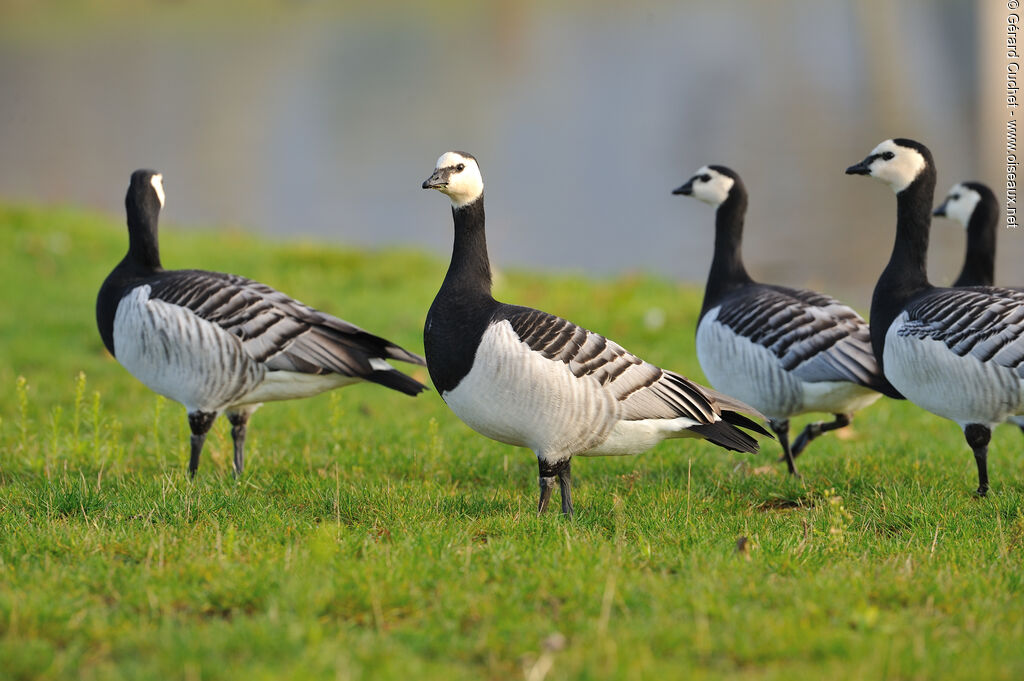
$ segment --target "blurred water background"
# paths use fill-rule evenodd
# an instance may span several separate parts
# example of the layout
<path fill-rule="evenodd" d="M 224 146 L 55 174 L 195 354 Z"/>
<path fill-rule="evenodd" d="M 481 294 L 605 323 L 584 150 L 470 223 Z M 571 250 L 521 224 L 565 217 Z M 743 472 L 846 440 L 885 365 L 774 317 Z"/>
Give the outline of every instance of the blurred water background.
<path fill-rule="evenodd" d="M 901 0 L 895 2 L 791 0 L 773 2 L 544 0 L 352 3 L 287 1 L 0 1 L 0 196 L 7 199 L 81 205 L 121 216 L 128 175 L 139 166 L 163 171 L 168 200 L 162 224 L 182 228 L 229 225 L 287 239 L 307 237 L 358 246 L 423 248 L 447 258 L 452 238 L 447 200 L 419 189 L 440 153 L 455 148 L 478 156 L 486 179 L 491 258 L 500 266 L 579 271 L 599 275 L 647 270 L 684 281 L 704 281 L 714 240 L 712 208 L 669 193 L 704 163 L 728 164 L 743 176 L 751 195 L 744 254 L 753 276 L 766 281 L 825 289 L 866 310 L 874 281 L 887 259 L 895 220 L 895 199 L 883 185 L 842 173 L 885 137 L 910 136 L 931 146 L 940 169 L 937 201 L 954 181 L 976 178 L 1001 188 L 1005 12 L 1000 2 Z M 930 268 L 935 282 L 948 284 L 960 266 L 964 235 L 946 220 L 935 222 Z M 1023 285 L 1024 230 L 1000 233 L 999 281 Z"/>

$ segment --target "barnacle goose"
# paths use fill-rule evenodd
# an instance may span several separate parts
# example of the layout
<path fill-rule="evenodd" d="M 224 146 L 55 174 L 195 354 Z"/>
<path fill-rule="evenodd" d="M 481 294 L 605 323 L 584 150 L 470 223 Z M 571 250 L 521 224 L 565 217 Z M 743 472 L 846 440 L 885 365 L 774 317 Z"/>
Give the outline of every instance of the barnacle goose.
<path fill-rule="evenodd" d="M 971 286 L 993 286 L 994 277 L 996 242 L 996 225 L 999 214 L 998 202 L 993 192 L 986 185 L 975 182 L 961 182 L 952 187 L 942 203 L 934 210 L 933 215 L 952 219 L 965 228 L 967 233 L 967 246 L 963 266 L 959 275 L 952 285 L 956 287 Z"/>
<path fill-rule="evenodd" d="M 930 150 L 916 141 L 900 138 L 883 141 L 861 162 L 847 168 L 846 173 L 872 176 L 888 184 L 897 195 L 896 236 L 890 260 L 877 282 L 871 303 L 871 334 L 873 350 L 888 380 L 906 397 L 924 409 L 959 423 L 975 456 L 979 479 L 978 496 L 988 492 L 987 452 L 992 426 L 1024 412 L 1024 292 L 994 287 L 936 288 L 927 280 L 926 263 L 936 171 Z"/>
<path fill-rule="evenodd" d="M 933 215 L 952 219 L 967 229 L 967 247 L 963 266 L 959 275 L 953 284 L 954 287 L 980 286 L 992 286 L 994 282 L 996 236 L 999 211 L 998 201 L 990 188 L 978 182 L 961 182 L 951 188 L 942 204 L 935 209 Z M 1014 416 L 1009 419 L 1024 431 L 1024 416 Z"/>
<path fill-rule="evenodd" d="M 563 514 L 572 515 L 570 468 L 573 455 L 625 455 L 645 451 L 667 437 L 699 437 L 732 451 L 757 452 L 757 442 L 736 425 L 767 435 L 764 429 L 738 412 L 758 413 L 746 405 L 644 361 L 610 340 L 561 318 L 534 309 L 501 303 L 491 296 L 491 275 L 485 237 L 484 186 L 477 160 L 467 153 L 452 151 L 442 155 L 422 188 L 439 190 L 451 199 L 454 222 L 454 245 L 450 266 L 425 321 L 424 344 L 428 370 L 435 387 L 455 414 L 477 432 L 504 443 L 531 448 L 538 458 L 540 491 L 538 514 L 546 509 L 557 479 Z"/>
<path fill-rule="evenodd" d="M 742 259 L 741 246 L 748 195 L 740 176 L 726 166 L 703 166 L 673 194 L 691 196 L 716 207 L 715 246 L 697 330 L 697 355 L 704 373 L 715 388 L 756 407 L 769 418 L 768 423 L 778 438 L 790 473 L 797 475 L 794 459 L 817 436 L 849 424 L 853 413 L 879 399 L 882 390 L 892 393 L 872 354 L 868 325 L 853 309 L 826 295 L 807 290 L 757 283 L 748 275 Z M 789 444 L 789 418 L 809 411 L 834 413 L 834 421 L 808 424 L 793 443 Z"/>
<path fill-rule="evenodd" d="M 133 172 L 125 201 L 129 236 L 129 251 L 103 282 L 97 298 L 96 314 L 100 336 L 108 351 L 134 376 L 154 391 L 185 405 L 192 435 L 189 474 L 194 476 L 207 433 L 218 415 L 225 411 L 232 425 L 235 476 L 241 474 L 248 417 L 264 402 L 305 397 L 363 380 L 380 384 L 412 396 L 427 388 L 389 365 L 387 358 L 423 365 L 424 359 L 340 319 L 315 310 L 263 284 L 239 276 L 196 270 L 164 270 L 159 257 L 158 218 L 165 199 L 161 174 L 146 169 Z"/>

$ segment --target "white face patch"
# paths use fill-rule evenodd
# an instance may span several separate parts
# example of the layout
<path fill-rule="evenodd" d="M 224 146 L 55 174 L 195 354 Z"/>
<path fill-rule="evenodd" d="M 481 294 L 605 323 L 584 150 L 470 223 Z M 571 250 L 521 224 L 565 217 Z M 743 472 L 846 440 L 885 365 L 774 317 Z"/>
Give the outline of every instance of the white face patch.
<path fill-rule="evenodd" d="M 162 174 L 157 173 L 152 176 L 150 181 L 156 193 L 162 209 L 165 204 L 165 194 L 162 181 L 163 179 Z"/>
<path fill-rule="evenodd" d="M 896 194 L 907 188 L 918 176 L 927 164 L 925 159 L 917 150 L 898 145 L 891 139 L 881 143 L 871 152 L 871 156 L 877 156 L 870 166 L 870 175 L 890 185 Z M 892 154 L 891 158 L 885 158 L 887 154 Z"/>
<path fill-rule="evenodd" d="M 969 188 L 962 184 L 957 184 L 951 188 L 945 200 L 945 213 L 947 217 L 966 227 L 981 197 L 978 192 Z"/>
<path fill-rule="evenodd" d="M 734 179 L 707 166 L 705 166 L 697 170 L 692 181 L 692 196 L 712 206 L 719 206 L 727 199 L 730 191 L 735 183 Z"/>
<path fill-rule="evenodd" d="M 475 160 L 453 151 L 448 151 L 438 159 L 434 173 L 447 172 L 447 185 L 435 187 L 451 199 L 453 206 L 459 208 L 473 202 L 482 195 L 484 186 L 479 166 Z"/>

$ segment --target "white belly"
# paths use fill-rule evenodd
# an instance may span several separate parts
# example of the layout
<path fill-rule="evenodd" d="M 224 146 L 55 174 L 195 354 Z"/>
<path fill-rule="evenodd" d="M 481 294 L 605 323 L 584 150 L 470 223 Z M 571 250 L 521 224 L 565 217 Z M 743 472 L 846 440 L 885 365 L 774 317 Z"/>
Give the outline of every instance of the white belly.
<path fill-rule="evenodd" d="M 871 389 L 849 381 L 823 381 L 821 382 L 802 382 L 802 394 L 803 412 L 824 412 L 836 414 L 847 414 L 855 412 L 870 405 L 881 397 L 881 393 Z"/>
<path fill-rule="evenodd" d="M 332 373 L 318 375 L 283 371 L 267 371 L 262 382 L 249 392 L 235 401 L 232 405 L 250 404 L 310 397 L 326 391 L 359 382 L 363 379 Z"/>
<path fill-rule="evenodd" d="M 604 441 L 590 449 L 579 453 L 580 456 L 614 456 L 631 455 L 648 450 L 663 440 L 671 438 L 699 437 L 687 428 L 698 424 L 694 420 L 681 417 L 674 419 L 650 419 L 630 421 L 618 421 Z"/>
<path fill-rule="evenodd" d="M 984 362 L 971 355 L 957 356 L 940 341 L 898 336 L 897 330 L 906 317 L 902 314 L 890 327 L 886 335 L 883 357 L 885 375 L 897 390 L 918 406 L 963 425 L 975 423 L 992 425 L 1024 412 L 1024 380 L 1012 369 L 1001 366 L 992 361 Z"/>

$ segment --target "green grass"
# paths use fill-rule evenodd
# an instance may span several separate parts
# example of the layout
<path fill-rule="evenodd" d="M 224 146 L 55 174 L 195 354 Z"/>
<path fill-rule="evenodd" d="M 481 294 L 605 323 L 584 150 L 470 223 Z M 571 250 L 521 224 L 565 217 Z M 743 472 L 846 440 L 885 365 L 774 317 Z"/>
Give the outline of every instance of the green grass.
<path fill-rule="evenodd" d="M 823 679 L 1019 679 L 1024 677 L 1024 459 L 1018 430 L 1000 427 L 991 446 L 992 493 L 975 500 L 975 466 L 957 427 L 903 403 L 882 402 L 861 413 L 845 440 L 823 436 L 801 460 L 802 482 L 783 476 L 774 442 L 759 456 L 734 455 L 697 441 L 671 441 L 640 457 L 579 460 L 575 468 L 577 517 L 535 516 L 536 464 L 532 454 L 483 439 L 458 422 L 433 391 L 414 399 L 364 384 L 306 401 L 267 405 L 253 417 L 246 474 L 238 484 L 230 476 L 230 436 L 223 420 L 213 430 L 195 483 L 185 477 L 188 430 L 182 408 L 150 393 L 105 354 L 93 323 L 94 292 L 127 245 L 120 222 L 74 211 L 0 206 L 0 457 L 0 678 L 9 679 L 430 679 Z M 271 243 L 236 233 L 199 234 L 169 227 L 163 229 L 165 264 L 233 271 L 262 280 L 418 351 L 423 317 L 447 264 L 410 252 L 360 253 L 310 244 Z M 509 272 L 498 278 L 497 297 L 549 309 L 607 334 L 649 359 L 700 379 L 692 343 L 700 291 L 642 275 L 603 280 Z M 661 311 L 664 327 L 647 328 Z"/>

